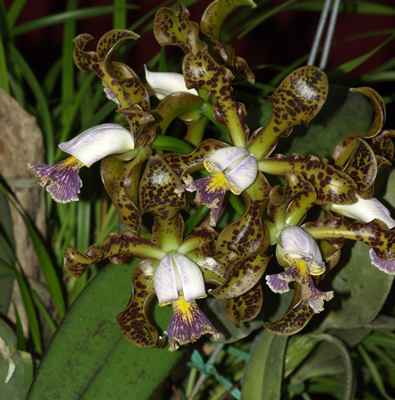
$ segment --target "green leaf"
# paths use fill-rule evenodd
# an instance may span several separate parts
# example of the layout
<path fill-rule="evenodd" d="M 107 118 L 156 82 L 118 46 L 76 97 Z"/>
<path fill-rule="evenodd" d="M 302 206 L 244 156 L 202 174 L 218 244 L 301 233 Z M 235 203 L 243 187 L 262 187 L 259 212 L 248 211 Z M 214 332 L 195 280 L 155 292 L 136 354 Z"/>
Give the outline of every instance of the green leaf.
<path fill-rule="evenodd" d="M 246 367 L 242 389 L 242 400 L 273 400 L 280 399 L 283 367 L 285 349 L 288 337 L 273 335 L 269 331 L 264 330 L 258 340 L 252 352 L 250 360 Z"/>
<path fill-rule="evenodd" d="M 41 362 L 28 396 L 29 400 L 40 400 L 47 398 L 64 400 L 102 398 L 148 399 L 163 381 L 183 354 L 182 349 L 169 353 L 167 345 L 160 349 L 152 348 L 144 349 L 134 346 L 123 337 L 115 321 L 116 315 L 124 309 L 130 297 L 130 281 L 135 261 L 130 265 L 109 265 L 102 269 L 80 294 L 64 318 L 55 335 L 44 358 Z M 171 307 L 156 307 L 153 318 L 163 331 L 170 319 Z"/>
<path fill-rule="evenodd" d="M 341 85 L 334 84 L 329 87 L 328 97 L 322 109 L 312 121 L 308 128 L 301 126 L 295 127 L 292 134 L 287 140 L 279 141 L 276 151 L 287 155 L 291 153 L 299 153 L 306 157 L 309 154 L 315 154 L 329 158 L 336 144 L 348 134 L 353 132 L 364 131 L 368 131 L 373 121 L 373 109 L 369 100 L 364 96 L 358 93 L 354 93 L 350 92 L 348 87 Z"/>
<path fill-rule="evenodd" d="M 0 215 L 2 216 L 0 222 L 1 234 L 4 238 L 4 241 L 0 239 L 0 260 L 10 265 L 15 256 L 15 242 L 13 232 L 13 223 L 9 207 L 5 197 L 1 192 L 0 194 Z M 7 269 L 0 265 L 0 314 L 7 315 L 11 300 L 13 283 L 14 279 Z"/>
<path fill-rule="evenodd" d="M 342 269 L 339 263 L 337 267 L 341 269 L 336 275 L 331 285 L 334 292 L 335 296 L 328 305 L 331 309 L 329 314 L 324 322 L 324 326 L 328 328 L 335 328 L 346 329 L 363 327 L 373 320 L 381 309 L 386 299 L 393 282 L 393 276 L 386 274 L 379 270 L 371 264 L 369 254 L 369 246 L 357 241 L 352 249 L 348 242 L 342 249 L 342 260 L 350 260 Z"/>

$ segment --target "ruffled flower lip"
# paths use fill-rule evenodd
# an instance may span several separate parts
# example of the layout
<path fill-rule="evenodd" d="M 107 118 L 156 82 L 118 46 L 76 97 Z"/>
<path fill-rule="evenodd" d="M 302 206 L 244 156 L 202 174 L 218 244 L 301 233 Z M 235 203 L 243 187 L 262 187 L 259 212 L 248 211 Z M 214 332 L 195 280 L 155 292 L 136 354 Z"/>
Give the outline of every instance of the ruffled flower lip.
<path fill-rule="evenodd" d="M 40 180 L 40 185 L 43 186 L 47 185 L 46 189 L 54 200 L 61 203 L 67 203 L 71 201 L 78 201 L 78 194 L 83 183 L 79 177 L 79 170 L 83 164 L 78 160 L 73 157 L 71 157 L 53 165 L 48 165 L 43 163 L 39 163 L 35 165 L 28 164 L 28 170 L 32 171 Z"/>
<path fill-rule="evenodd" d="M 373 249 L 370 249 L 369 254 L 371 259 L 371 263 L 380 270 L 386 273 L 391 275 L 395 275 L 395 260 L 391 260 L 387 261 L 383 260 L 378 257 Z"/>
<path fill-rule="evenodd" d="M 211 334 L 214 340 L 218 340 L 219 336 L 218 332 L 197 305 L 195 301 L 186 302 L 182 295 L 178 300 L 171 303 L 173 307 L 173 312 L 170 323 L 164 333 L 168 335 L 170 346 L 169 350 L 172 351 L 178 349 L 179 345 L 183 345 L 192 342 L 196 342 L 202 335 Z"/>

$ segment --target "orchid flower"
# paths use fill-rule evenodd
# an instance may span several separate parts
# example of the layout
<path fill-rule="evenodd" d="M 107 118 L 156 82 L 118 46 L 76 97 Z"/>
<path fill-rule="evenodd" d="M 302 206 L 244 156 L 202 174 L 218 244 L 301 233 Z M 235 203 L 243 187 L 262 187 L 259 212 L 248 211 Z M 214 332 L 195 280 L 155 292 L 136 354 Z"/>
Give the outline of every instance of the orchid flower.
<path fill-rule="evenodd" d="M 44 186 L 48 183 L 47 190 L 55 201 L 65 203 L 72 201 L 78 201 L 78 194 L 82 185 L 82 181 L 79 177 L 79 169 L 84 166 L 89 167 L 94 163 L 110 155 L 125 153 L 134 149 L 135 142 L 133 135 L 128 129 L 116 124 L 103 124 L 91 128 L 83 132 L 73 139 L 67 142 L 61 143 L 59 146 L 61 150 L 72 156 L 53 165 L 47 165 L 43 163 L 39 163 L 34 165 L 28 164 L 28 170 L 30 170 L 41 180 L 40 184 Z"/>
<path fill-rule="evenodd" d="M 181 345 L 195 341 L 204 334 L 211 333 L 214 337 L 218 337 L 218 333 L 207 318 L 197 306 L 195 299 L 207 297 L 202 273 L 200 269 L 194 262 L 184 255 L 176 253 L 166 255 L 160 262 L 156 270 L 154 277 L 154 285 L 160 307 L 170 303 L 173 307 L 173 312 L 171 320 L 165 332 L 168 335 L 170 344 L 170 351 L 178 348 L 177 342 Z"/>
<path fill-rule="evenodd" d="M 240 147 L 224 147 L 217 150 L 204 160 L 204 167 L 212 175 L 195 180 L 189 175 L 184 180 L 185 184 L 175 190 L 180 196 L 184 190 L 192 192 L 197 191 L 196 202 L 204 204 L 211 209 L 210 225 L 215 225 L 218 220 L 220 210 L 226 193 L 229 189 L 234 194 L 239 195 L 255 181 L 257 174 L 257 163 L 255 157 L 249 154 L 248 150 Z"/>
<path fill-rule="evenodd" d="M 145 72 L 146 80 L 149 86 L 148 90 L 150 94 L 156 96 L 160 100 L 173 93 L 182 92 L 187 92 L 194 95 L 198 96 L 198 92 L 194 89 L 189 89 L 186 87 L 183 75 L 181 74 L 169 72 L 153 72 L 149 71 L 145 64 Z"/>
<path fill-rule="evenodd" d="M 368 223 L 376 219 L 382 222 L 391 230 L 395 225 L 395 221 L 391 216 L 389 211 L 381 202 L 374 198 L 364 199 L 356 195 L 356 201 L 351 204 L 345 205 L 331 205 L 330 209 L 333 211 L 346 217 L 352 218 L 365 223 Z M 374 250 L 370 249 L 369 254 L 371 259 L 371 263 L 382 271 L 391 274 L 395 274 L 395 260 L 386 261 L 379 258 Z"/>
<path fill-rule="evenodd" d="M 289 268 L 278 274 L 265 276 L 267 283 L 273 292 L 278 293 L 283 293 L 289 290 L 288 284 L 293 281 L 297 282 L 300 286 L 300 294 L 301 300 L 308 301 L 311 308 L 317 313 L 323 311 L 323 302 L 331 300 L 333 296 L 333 292 L 323 292 L 315 288 L 311 275 L 322 275 L 325 271 L 325 266 L 320 251 L 316 242 L 309 234 L 299 227 L 295 226 L 290 226 L 281 231 L 279 239 L 281 248 L 278 252 L 278 256 L 283 258 L 289 264 Z"/>

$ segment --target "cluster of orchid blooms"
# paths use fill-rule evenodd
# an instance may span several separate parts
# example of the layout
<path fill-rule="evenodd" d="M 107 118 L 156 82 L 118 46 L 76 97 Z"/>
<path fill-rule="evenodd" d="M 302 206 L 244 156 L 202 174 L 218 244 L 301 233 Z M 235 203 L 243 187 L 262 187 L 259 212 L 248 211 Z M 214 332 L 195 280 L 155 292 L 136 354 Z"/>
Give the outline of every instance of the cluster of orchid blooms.
<path fill-rule="evenodd" d="M 271 156 L 279 139 L 288 137 L 295 125 L 308 125 L 324 104 L 328 93 L 326 74 L 312 66 L 299 68 L 286 77 L 270 98 L 273 110 L 270 122 L 251 134 L 244 121 L 246 114 L 244 104 L 235 101 L 232 84 L 243 79 L 254 84 L 254 77 L 245 60 L 235 55 L 234 49 L 220 40 L 221 22 L 237 7 L 238 2 L 216 0 L 206 9 L 200 24 L 200 31 L 212 41 L 214 57 L 209 54 L 207 44 L 199 39 L 199 26 L 190 20 L 188 10 L 179 3 L 175 11 L 165 7 L 156 13 L 154 33 L 160 45 L 177 45 L 185 52 L 182 74 L 146 72 L 146 85 L 128 65 L 113 61 L 111 55 L 115 47 L 124 40 L 139 38 L 135 33 L 125 30 L 111 30 L 99 40 L 96 51 L 86 51 L 85 47 L 91 36 L 83 33 L 75 39 L 74 59 L 78 68 L 85 72 L 94 71 L 103 82 L 107 97 L 116 102 L 129 127 L 112 124 L 95 126 L 60 146 L 70 157 L 52 166 L 41 163 L 28 166 L 55 200 L 64 203 L 77 200 L 82 183 L 78 175 L 80 168 L 101 160 L 101 178 L 122 222 L 128 229 L 128 233 L 112 233 L 97 247 L 91 246 L 83 253 L 69 245 L 64 254 L 66 268 L 74 277 L 80 277 L 92 264 L 104 259 L 120 265 L 132 257 L 143 260 L 134 269 L 132 279 L 132 295 L 128 305 L 116 318 L 124 336 L 135 345 L 143 347 L 161 346 L 164 342 L 148 318 L 149 303 L 156 293 L 160 306 L 172 304 L 173 314 L 166 331 L 171 351 L 208 333 L 217 339 L 218 331 L 198 307 L 195 301 L 209 295 L 226 300 L 226 316 L 236 324 L 254 319 L 261 310 L 263 299 L 261 281 L 271 258 L 266 252 L 275 244 L 277 261 L 285 270 L 279 274 L 266 274 L 266 284 L 276 293 L 288 292 L 290 285 L 294 290 L 293 300 L 285 314 L 275 322 L 263 323 L 264 327 L 276 334 L 291 335 L 301 330 L 315 313 L 323 311 L 324 302 L 332 299 L 333 291 L 322 292 L 315 287 L 338 262 L 345 238 L 369 244 L 371 263 L 388 274 L 395 274 L 395 232 L 390 230 L 395 224 L 387 209 L 372 196 L 377 172 L 391 165 L 394 149 L 391 140 L 395 131 L 383 130 L 385 108 L 381 97 L 371 88 L 351 89 L 369 98 L 375 110 L 374 121 L 369 131 L 348 134 L 335 148 L 330 160 L 296 154 Z M 186 133 L 183 140 L 195 149 L 189 154 L 155 152 L 150 146 L 156 136 L 169 135 L 169 126 L 176 117 L 184 121 Z M 230 207 L 227 196 L 245 206 L 242 216 L 219 232 L 216 225 L 225 207 Z M 210 218 L 184 238 L 184 217 L 202 206 L 210 209 Z M 209 119 L 226 127 L 229 137 L 203 139 Z M 324 217 L 315 221 L 304 222 L 308 211 L 317 206 L 322 208 Z M 142 229 L 142 217 L 147 212 L 155 218 L 151 234 Z M 273 187 L 266 181 L 269 174 L 282 178 L 284 185 Z M 154 110 L 150 108 L 150 95 L 157 96 L 160 101 Z"/>

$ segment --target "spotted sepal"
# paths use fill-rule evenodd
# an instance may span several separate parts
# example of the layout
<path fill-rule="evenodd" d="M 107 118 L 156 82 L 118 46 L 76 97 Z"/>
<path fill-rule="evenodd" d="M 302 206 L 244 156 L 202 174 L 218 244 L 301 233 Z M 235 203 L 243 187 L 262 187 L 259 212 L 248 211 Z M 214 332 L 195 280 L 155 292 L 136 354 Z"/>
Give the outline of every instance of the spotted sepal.
<path fill-rule="evenodd" d="M 310 122 L 317 114 L 321 109 L 325 102 L 328 94 L 328 82 L 325 73 L 313 66 L 306 66 L 298 69 L 289 74 L 281 83 L 273 94 L 269 97 L 272 104 L 273 110 L 271 118 L 267 126 L 251 138 L 248 149 L 258 160 L 265 158 L 273 151 L 279 138 L 289 135 L 291 128 L 297 125 L 303 125 L 308 126 Z"/>
<path fill-rule="evenodd" d="M 368 244 L 375 252 L 378 257 L 385 261 L 395 260 L 395 230 L 389 230 L 385 224 L 377 219 L 368 223 L 364 223 L 357 221 L 350 223 L 342 218 L 332 217 L 334 218 L 321 219 L 313 223 L 311 222 L 307 223 L 302 226 L 305 231 L 312 235 L 315 240 L 325 240 L 331 245 L 336 248 L 340 248 L 345 239 L 356 240 Z"/>
<path fill-rule="evenodd" d="M 262 214 L 269 198 L 270 186 L 263 175 L 259 173 L 255 181 L 246 191 L 243 195 L 245 206 L 243 214 L 239 219 L 222 230 L 216 242 L 216 255 L 233 251 L 237 253 L 240 258 L 243 258 L 264 252 L 267 248 L 269 244 L 269 236 L 265 226 L 262 222 Z"/>
<path fill-rule="evenodd" d="M 395 136 L 395 130 L 383 130 L 375 137 L 370 139 L 369 142 L 371 142 L 372 146 L 376 151 L 377 156 L 385 157 L 387 160 L 391 160 L 394 156 L 394 145 L 392 140 Z"/>
<path fill-rule="evenodd" d="M 156 40 L 161 46 L 172 45 L 180 47 L 185 53 L 190 53 L 197 54 L 201 52 L 207 52 L 207 45 L 199 39 L 199 25 L 195 22 L 190 20 L 190 14 L 187 8 L 178 2 L 177 6 L 174 11 L 172 9 L 165 7 L 159 9 L 155 16 L 154 30 L 153 30 Z"/>
<path fill-rule="evenodd" d="M 86 270 L 94 263 L 107 258 L 114 264 L 122 264 L 128 259 L 133 257 L 138 258 L 152 258 L 161 259 L 166 255 L 157 244 L 149 240 L 142 236 L 136 236 L 131 233 L 114 233 L 107 235 L 107 239 L 102 242 L 98 248 L 92 244 L 84 253 L 78 251 L 72 246 L 67 247 L 64 253 L 65 268 L 75 277 L 81 277 Z"/>
<path fill-rule="evenodd" d="M 94 38 L 88 34 L 81 34 L 74 39 L 75 46 L 73 54 L 75 64 L 81 71 L 86 72 L 93 71 L 107 86 L 107 90 L 111 91 L 118 101 L 121 107 L 127 107 L 132 103 L 140 103 L 145 111 L 149 111 L 146 102 L 136 101 L 136 98 L 130 99 L 128 95 L 131 93 L 131 89 L 126 89 L 120 81 L 125 78 L 125 75 L 120 76 L 115 74 L 115 70 L 122 71 L 129 71 L 129 78 L 138 79 L 135 73 L 131 73 L 131 68 L 123 64 L 110 61 L 110 57 L 113 50 L 117 44 L 125 40 L 136 39 L 140 36 L 133 32 L 121 29 L 115 29 L 106 33 L 98 42 L 96 52 L 92 51 L 85 51 L 86 44 Z M 145 97 L 149 101 L 148 92 Z"/>
<path fill-rule="evenodd" d="M 201 20 L 200 25 L 201 32 L 210 38 L 213 44 L 215 54 L 219 63 L 224 64 L 231 69 L 235 76 L 241 80 L 247 79 L 251 84 L 254 84 L 255 78 L 247 63 L 243 58 L 236 56 L 234 48 L 228 44 L 223 43 L 221 40 L 221 31 L 223 23 L 230 14 L 240 7 L 247 6 L 256 7 L 256 4 L 251 0 L 216 0 L 209 4 L 204 13 Z"/>
<path fill-rule="evenodd" d="M 155 261 L 145 260 L 136 266 L 132 275 L 132 294 L 129 302 L 125 310 L 118 314 L 116 318 L 117 323 L 122 333 L 129 342 L 140 347 L 153 347 L 157 344 L 158 338 L 158 333 L 154 326 L 149 322 L 148 315 L 148 310 L 150 302 L 155 294 L 154 287 L 154 273 L 159 261 Z"/>
<path fill-rule="evenodd" d="M 316 204 L 347 204 L 352 202 L 349 191 L 357 189 L 356 183 L 345 173 L 338 170 L 329 164 L 327 159 L 323 158 L 321 160 L 311 154 L 305 158 L 294 152 L 289 158 L 282 155 L 275 155 L 272 159 L 267 159 L 258 163 L 258 169 L 263 172 L 281 176 L 282 177 L 289 173 L 290 170 L 300 172 L 305 179 L 313 184 L 317 193 Z"/>
<path fill-rule="evenodd" d="M 377 175 L 378 169 L 377 159 L 373 150 L 363 139 L 357 138 L 357 147 L 347 164 L 344 170 L 354 181 L 357 184 L 358 188 L 356 192 L 361 198 L 371 198 L 371 189 L 374 184 Z"/>
<path fill-rule="evenodd" d="M 157 123 L 157 133 L 163 135 L 165 134 L 168 127 L 175 118 L 179 117 L 188 124 L 192 124 L 200 118 L 200 108 L 205 100 L 195 95 L 185 92 L 176 92 L 178 93 L 173 93 L 165 97 L 151 113 L 154 117 Z"/>
<path fill-rule="evenodd" d="M 189 252 L 193 250 L 199 249 L 202 244 L 207 242 L 212 243 L 216 239 L 218 235 L 216 231 L 210 227 L 196 227 L 189 236 L 186 237 L 182 244 L 178 249 L 177 252 L 185 255 Z"/>
<path fill-rule="evenodd" d="M 271 256 L 267 256 L 263 254 L 259 254 L 241 260 L 232 265 L 229 269 L 228 275 L 226 281 L 221 286 L 209 291 L 209 294 L 221 299 L 229 299 L 238 297 L 243 295 L 254 287 L 262 277 L 271 258 Z"/>
<path fill-rule="evenodd" d="M 176 172 L 179 177 L 196 171 L 203 168 L 204 161 L 210 154 L 214 153 L 214 151 L 227 146 L 225 143 L 218 141 L 214 139 L 207 139 L 200 144 L 193 152 L 184 155 L 175 153 L 168 153 L 163 156 L 163 158 L 168 165 Z"/>
<path fill-rule="evenodd" d="M 231 85 L 234 77 L 231 71 L 215 62 L 213 58 L 207 53 L 202 53 L 197 55 L 189 54 L 184 58 L 183 65 L 183 72 L 187 88 L 203 88 L 210 92 L 217 100 L 212 109 L 214 119 L 226 125 L 230 133 L 233 144 L 238 147 L 246 148 L 246 144 L 249 133 L 249 130 L 244 120 L 247 115 L 244 104 L 235 101 L 233 97 L 233 89 Z"/>
<path fill-rule="evenodd" d="M 150 213 L 161 220 L 165 220 L 173 217 L 181 209 L 186 209 L 187 207 L 185 196 L 178 196 L 174 190 L 181 186 L 181 182 L 177 175 L 159 155 L 150 157 L 140 182 L 140 205 L 142 213 Z"/>
<path fill-rule="evenodd" d="M 259 282 L 247 292 L 240 296 L 239 297 L 227 299 L 226 303 L 225 312 L 227 317 L 238 327 L 240 322 L 247 322 L 255 319 L 258 315 L 262 307 L 263 301 L 263 296 L 261 284 Z"/>
<path fill-rule="evenodd" d="M 139 204 L 138 200 L 138 189 L 144 161 L 150 155 L 151 151 L 148 147 L 140 150 L 138 156 L 131 162 L 125 163 L 112 156 L 107 157 L 102 160 L 100 170 L 101 178 L 106 190 L 112 201 L 117 211 L 119 217 L 122 222 L 126 226 L 134 233 L 138 232 L 141 222 L 141 215 L 138 208 Z"/>
<path fill-rule="evenodd" d="M 139 105 L 135 104 L 132 104 L 128 107 L 119 109 L 116 111 L 123 115 L 128 122 L 130 129 L 133 134 L 135 141 L 135 148 L 139 149 L 150 144 L 155 138 L 155 126 L 153 126 L 155 121 L 154 117 L 149 112 L 143 111 Z"/>
<path fill-rule="evenodd" d="M 358 147 L 358 138 L 373 140 L 381 131 L 385 121 L 386 117 L 385 105 L 382 99 L 378 93 L 372 89 L 367 87 L 361 87 L 363 88 L 350 89 L 350 91 L 362 94 L 369 98 L 373 106 L 375 114 L 374 120 L 370 129 L 366 132 L 355 132 L 346 136 L 337 144 L 332 153 L 331 157 L 335 166 L 340 169 L 344 168 L 350 158 Z"/>
<path fill-rule="evenodd" d="M 286 313 L 281 318 L 274 322 L 268 323 L 263 323 L 263 327 L 268 330 L 274 334 L 285 336 L 293 335 L 301 331 L 307 324 L 310 320 L 314 314 L 313 310 L 310 306 L 308 301 L 300 299 L 295 290 L 295 295 L 290 307 Z"/>

